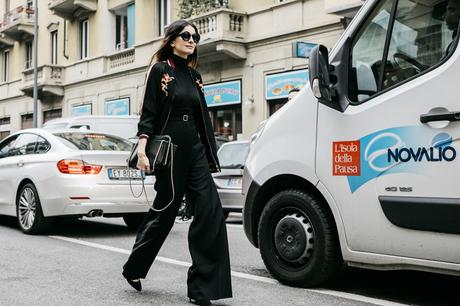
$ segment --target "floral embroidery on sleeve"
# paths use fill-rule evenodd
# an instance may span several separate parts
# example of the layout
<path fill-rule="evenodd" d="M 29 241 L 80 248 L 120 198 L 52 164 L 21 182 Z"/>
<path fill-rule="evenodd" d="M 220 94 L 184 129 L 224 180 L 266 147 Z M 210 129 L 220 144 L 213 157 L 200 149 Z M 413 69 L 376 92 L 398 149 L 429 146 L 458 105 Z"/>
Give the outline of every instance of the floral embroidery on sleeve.
<path fill-rule="evenodd" d="M 168 73 L 164 73 L 162 78 L 161 81 L 161 90 L 166 94 L 164 95 L 168 96 L 168 86 L 170 82 L 174 79 L 174 77 L 170 77 Z"/>
<path fill-rule="evenodd" d="M 204 92 L 204 86 L 202 81 L 198 78 L 196 78 L 196 82 L 201 90 L 202 91 Z"/>

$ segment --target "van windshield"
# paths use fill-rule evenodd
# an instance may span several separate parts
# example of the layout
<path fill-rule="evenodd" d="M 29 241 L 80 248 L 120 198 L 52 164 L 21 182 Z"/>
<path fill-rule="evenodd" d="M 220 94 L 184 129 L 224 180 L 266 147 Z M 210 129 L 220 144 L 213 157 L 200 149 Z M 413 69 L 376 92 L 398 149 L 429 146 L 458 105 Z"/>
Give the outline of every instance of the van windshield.
<path fill-rule="evenodd" d="M 88 150 L 111 151 L 130 151 L 132 146 L 130 142 L 121 138 L 98 133 L 76 133 L 67 132 L 63 133 L 54 133 L 58 140 L 68 147 L 72 149 L 81 150 Z"/>

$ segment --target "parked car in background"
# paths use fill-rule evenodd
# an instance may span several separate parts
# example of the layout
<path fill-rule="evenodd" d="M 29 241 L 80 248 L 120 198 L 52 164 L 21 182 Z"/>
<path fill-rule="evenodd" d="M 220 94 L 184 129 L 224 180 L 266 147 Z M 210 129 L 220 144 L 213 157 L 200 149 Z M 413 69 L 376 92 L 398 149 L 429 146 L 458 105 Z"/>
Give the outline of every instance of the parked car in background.
<path fill-rule="evenodd" d="M 75 117 L 59 118 L 51 120 L 44 123 L 43 128 L 48 130 L 59 129 L 73 129 L 90 130 L 95 132 L 106 133 L 122 137 L 131 140 L 135 138 L 137 131 L 137 125 L 139 121 L 139 116 L 79 116 Z"/>
<path fill-rule="evenodd" d="M 242 194 L 242 178 L 245 161 L 249 151 L 249 141 L 233 141 L 222 144 L 217 154 L 221 167 L 221 172 L 217 173 L 213 173 L 214 183 L 215 181 L 226 219 L 230 212 L 242 212 L 244 202 L 244 198 Z"/>
<path fill-rule="evenodd" d="M 123 217 L 126 224 L 132 228 L 139 225 L 143 217 L 150 207 L 144 197 L 135 198 L 132 194 L 138 195 L 143 187 L 140 171 L 127 168 L 126 163 L 132 144 L 123 138 L 107 134 L 76 130 L 48 131 L 44 129 L 30 129 L 16 132 L 0 142 L 0 214 L 16 216 L 22 232 L 33 234 L 38 233 L 47 228 L 55 217 L 64 216 L 75 218 L 100 216 L 109 217 Z M 149 176 L 144 181 L 149 200 L 154 198 L 154 178 Z"/>
<path fill-rule="evenodd" d="M 216 145 L 217 146 L 216 149 L 219 150 L 219 149 L 222 145 L 223 144 L 229 142 L 229 139 L 225 137 L 217 135 L 215 135 Z"/>

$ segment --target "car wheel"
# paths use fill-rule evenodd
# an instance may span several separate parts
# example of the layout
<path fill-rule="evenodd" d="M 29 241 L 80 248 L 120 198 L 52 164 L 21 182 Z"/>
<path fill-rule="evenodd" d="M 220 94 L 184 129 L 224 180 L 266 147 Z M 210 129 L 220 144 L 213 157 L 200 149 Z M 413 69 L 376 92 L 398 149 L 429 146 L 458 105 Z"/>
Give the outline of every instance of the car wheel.
<path fill-rule="evenodd" d="M 125 223 L 130 229 L 137 230 L 142 223 L 146 215 L 146 213 L 138 213 L 134 214 L 128 214 L 123 216 L 123 219 Z"/>
<path fill-rule="evenodd" d="M 279 193 L 270 199 L 263 211 L 259 222 L 258 233 L 259 246 L 262 258 L 267 268 L 273 276 L 281 282 L 289 285 L 307 287 L 321 284 L 332 278 L 340 268 L 342 264 L 342 260 L 336 228 L 333 218 L 328 210 L 322 205 L 320 201 L 304 192 L 296 190 L 287 190 Z"/>
<path fill-rule="evenodd" d="M 50 224 L 50 220 L 44 217 L 38 193 L 35 187 L 32 183 L 26 183 L 20 190 L 17 198 L 16 205 L 18 223 L 20 228 L 24 233 L 29 234 L 37 234 L 41 233 L 48 228 Z"/>

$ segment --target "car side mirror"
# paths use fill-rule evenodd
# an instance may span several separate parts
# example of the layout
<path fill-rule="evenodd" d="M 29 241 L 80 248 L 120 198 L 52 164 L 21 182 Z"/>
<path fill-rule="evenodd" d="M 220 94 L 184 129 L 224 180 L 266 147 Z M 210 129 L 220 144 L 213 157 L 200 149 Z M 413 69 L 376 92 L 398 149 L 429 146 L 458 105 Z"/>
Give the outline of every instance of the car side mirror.
<path fill-rule="evenodd" d="M 331 103 L 333 95 L 333 89 L 331 88 L 330 75 L 330 70 L 328 50 L 324 45 L 318 45 L 312 49 L 310 56 L 309 63 L 309 79 L 310 83 L 313 93 L 317 99 L 327 102 Z"/>

